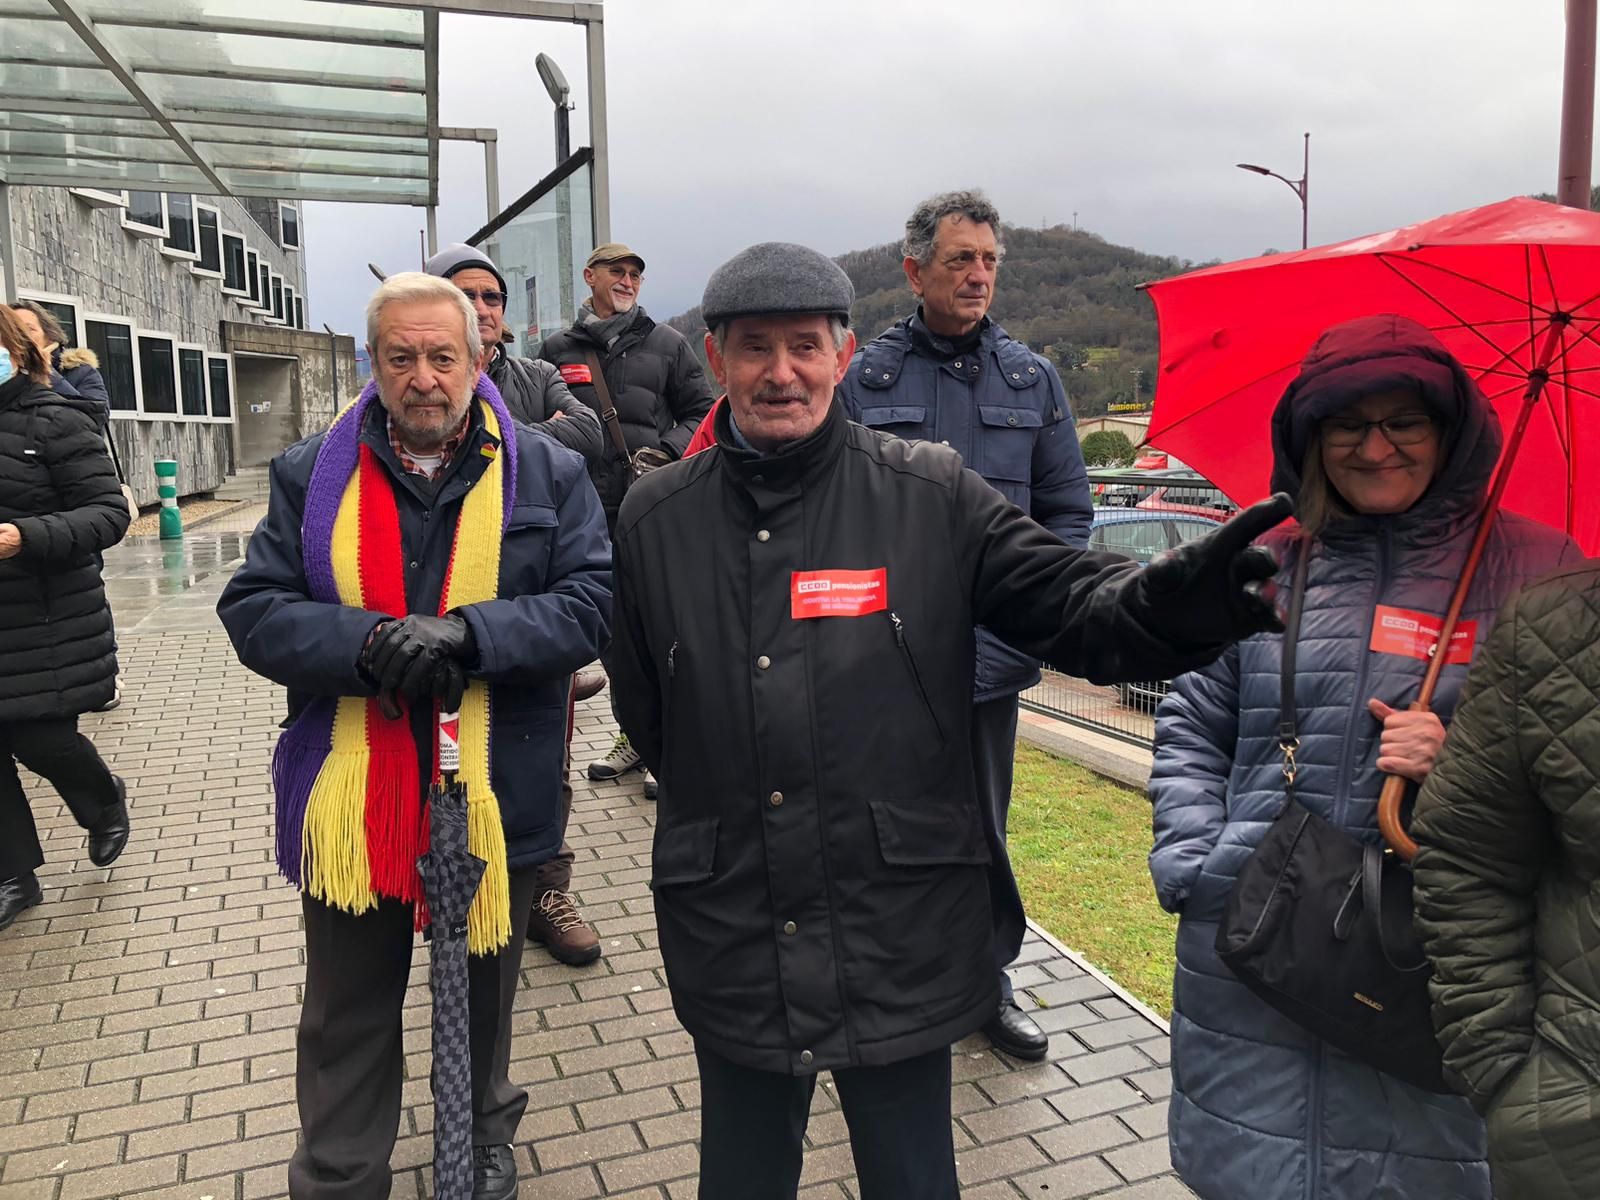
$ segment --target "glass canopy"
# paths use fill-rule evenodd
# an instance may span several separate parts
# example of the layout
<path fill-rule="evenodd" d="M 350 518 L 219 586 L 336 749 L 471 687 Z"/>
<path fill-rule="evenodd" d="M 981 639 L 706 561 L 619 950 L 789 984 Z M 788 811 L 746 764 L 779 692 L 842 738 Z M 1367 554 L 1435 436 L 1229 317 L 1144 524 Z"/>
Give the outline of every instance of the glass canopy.
<path fill-rule="evenodd" d="M 382 4 L 340 0 L 0 0 L 0 182 L 16 185 L 146 188 L 304 200 L 360 201 L 426 205 L 437 203 L 437 36 L 439 11 L 472 11 L 475 5 L 398 0 Z M 483 9 L 526 16 L 503 2 Z"/>

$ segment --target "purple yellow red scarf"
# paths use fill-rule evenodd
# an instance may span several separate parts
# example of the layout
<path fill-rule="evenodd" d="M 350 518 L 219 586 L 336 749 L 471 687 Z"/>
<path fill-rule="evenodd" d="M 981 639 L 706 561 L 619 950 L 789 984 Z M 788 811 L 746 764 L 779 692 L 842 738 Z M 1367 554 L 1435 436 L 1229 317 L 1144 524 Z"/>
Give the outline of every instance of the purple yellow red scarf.
<path fill-rule="evenodd" d="M 428 820 L 410 719 L 387 720 L 372 697 L 348 696 L 309 704 L 280 739 L 271 766 L 277 801 L 276 853 L 279 870 L 296 886 L 333 907 L 360 914 L 387 897 L 415 904 L 419 929 L 426 921 L 422 884 L 415 862 L 428 848 Z M 405 593 L 399 518 L 391 476 L 360 436 L 378 393 L 373 382 L 334 419 L 317 454 L 308 486 L 301 531 L 305 574 L 313 599 L 401 617 L 412 611 Z M 498 594 L 501 544 L 516 492 L 517 465 L 511 415 L 486 374 L 474 389 L 488 435 L 500 443 L 482 448 L 490 464 L 462 500 L 439 614 Z M 470 681 L 461 705 L 461 781 L 467 789 L 469 850 L 488 864 L 468 918 L 468 949 L 473 954 L 490 954 L 507 944 L 511 931 L 506 849 L 499 807 L 491 787 L 490 688 L 481 681 Z"/>

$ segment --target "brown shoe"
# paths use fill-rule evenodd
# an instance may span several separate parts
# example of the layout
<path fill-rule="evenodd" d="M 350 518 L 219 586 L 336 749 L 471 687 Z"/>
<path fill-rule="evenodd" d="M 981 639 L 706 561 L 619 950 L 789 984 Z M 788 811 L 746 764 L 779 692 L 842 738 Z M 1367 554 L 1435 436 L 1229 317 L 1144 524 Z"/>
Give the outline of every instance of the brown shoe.
<path fill-rule="evenodd" d="M 604 671 L 595 671 L 591 672 L 580 672 L 574 677 L 573 692 L 574 700 L 580 702 L 591 698 L 600 692 L 605 686 L 607 682 L 607 676 Z"/>
<path fill-rule="evenodd" d="M 601 958 L 602 951 L 598 935 L 584 922 L 571 893 L 551 888 L 545 892 L 531 912 L 527 930 L 527 941 L 543 943 L 558 961 L 571 965 L 587 965 Z"/>

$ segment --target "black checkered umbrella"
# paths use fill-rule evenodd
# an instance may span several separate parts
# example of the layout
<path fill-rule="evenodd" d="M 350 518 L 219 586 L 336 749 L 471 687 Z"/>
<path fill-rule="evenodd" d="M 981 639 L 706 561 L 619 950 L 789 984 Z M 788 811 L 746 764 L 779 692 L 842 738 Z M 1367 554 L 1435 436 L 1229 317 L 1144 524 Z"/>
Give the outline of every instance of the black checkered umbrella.
<path fill-rule="evenodd" d="M 470 1200 L 473 1188 L 471 1084 L 471 1061 L 469 1039 L 467 917 L 486 864 L 468 851 L 466 794 L 455 778 L 459 766 L 458 713 L 440 715 L 439 738 L 441 782 L 430 791 L 430 850 L 418 860 L 431 920 L 430 984 L 432 995 L 432 1085 L 434 1101 L 434 1185 L 436 1200 Z"/>

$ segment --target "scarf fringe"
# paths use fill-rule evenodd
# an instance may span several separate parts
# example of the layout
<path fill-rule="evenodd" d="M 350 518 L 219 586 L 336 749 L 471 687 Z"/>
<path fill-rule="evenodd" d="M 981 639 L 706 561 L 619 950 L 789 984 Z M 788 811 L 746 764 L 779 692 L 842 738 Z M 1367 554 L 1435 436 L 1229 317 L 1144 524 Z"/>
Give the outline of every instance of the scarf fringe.
<path fill-rule="evenodd" d="M 373 888 L 366 833 L 369 755 L 364 745 L 352 750 L 340 745 L 336 733 L 335 746 L 322 765 L 306 814 L 301 868 L 304 890 L 328 905 L 357 915 L 376 906 L 377 896 Z M 341 708 L 351 703 L 365 706 L 365 699 L 345 697 L 339 701 Z"/>
<path fill-rule="evenodd" d="M 475 794 L 469 793 L 467 808 L 469 852 L 485 863 L 485 869 L 468 916 L 468 950 L 470 954 L 484 955 L 497 952 L 508 943 L 511 933 L 507 850 L 497 797 L 486 789 L 479 789 Z"/>
<path fill-rule="evenodd" d="M 413 903 L 424 895 L 416 862 L 427 849 L 421 807 L 417 800 L 419 781 L 415 751 L 408 737 L 402 747 L 395 749 L 371 749 L 366 782 L 369 797 L 365 815 L 368 858 L 371 868 L 371 886 L 377 893 Z"/>
<path fill-rule="evenodd" d="M 313 786 L 331 747 L 331 714 L 322 711 L 323 705 L 315 702 L 279 739 L 273 754 L 271 774 L 277 800 L 275 815 L 275 855 L 280 874 L 298 888 L 302 883 L 302 853 L 305 818 Z"/>

